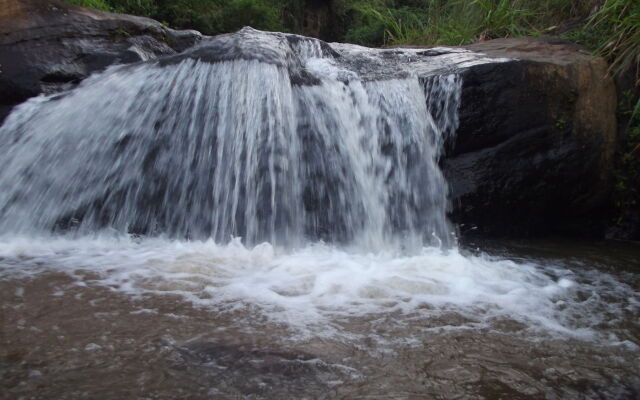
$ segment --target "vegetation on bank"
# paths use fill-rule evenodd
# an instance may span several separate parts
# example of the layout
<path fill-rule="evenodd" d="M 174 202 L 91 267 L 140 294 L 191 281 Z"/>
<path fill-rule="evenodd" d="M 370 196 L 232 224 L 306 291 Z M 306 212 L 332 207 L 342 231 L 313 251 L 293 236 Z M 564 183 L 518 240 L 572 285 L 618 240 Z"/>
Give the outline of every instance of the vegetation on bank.
<path fill-rule="evenodd" d="M 616 212 L 614 216 L 616 224 L 626 230 L 629 224 L 640 223 L 640 105 L 640 99 L 630 91 L 623 93 L 618 109 L 618 120 L 622 122 L 621 126 L 624 136 L 620 142 L 615 173 L 616 182 L 613 195 L 614 208 Z"/>
<path fill-rule="evenodd" d="M 195 29 L 210 35 L 235 31 L 246 25 L 259 29 L 299 33 L 334 41 L 342 41 L 371 46 L 396 45 L 460 45 L 482 40 L 505 37 L 554 35 L 579 43 L 609 60 L 612 74 L 626 77 L 626 86 L 620 88 L 627 93 L 619 109 L 619 119 L 624 124 L 616 172 L 617 182 L 614 197 L 619 221 L 640 205 L 640 85 L 640 1 L 636 0 L 66 0 L 72 3 L 104 10 L 146 16 L 160 21 L 174 28 Z"/>
<path fill-rule="evenodd" d="M 71 3 L 104 10 L 150 17 L 175 28 L 194 29 L 210 35 L 235 31 L 246 25 L 259 29 L 309 34 L 305 29 L 305 20 L 319 17 L 332 28 L 320 38 L 372 46 L 393 45 L 462 45 L 477 41 L 503 37 L 557 35 L 584 45 L 609 59 L 616 70 L 640 62 L 640 2 L 636 0 L 323 0 L 66 0 Z M 320 15 L 324 6 L 324 18 Z"/>
<path fill-rule="evenodd" d="M 418 45 L 461 45 L 484 39 L 513 36 L 535 36 L 558 33 L 607 54 L 629 49 L 640 40 L 640 3 L 635 0 L 66 0 L 72 3 L 104 10 L 146 16 L 162 21 L 175 28 L 192 28 L 210 35 L 237 30 L 246 24 L 258 29 L 305 33 L 304 19 L 315 16 L 324 7 L 329 13 L 324 22 L 333 26 L 328 39 L 373 46 L 409 44 Z M 629 50 L 624 56 L 638 56 L 637 45 L 635 50 Z"/>

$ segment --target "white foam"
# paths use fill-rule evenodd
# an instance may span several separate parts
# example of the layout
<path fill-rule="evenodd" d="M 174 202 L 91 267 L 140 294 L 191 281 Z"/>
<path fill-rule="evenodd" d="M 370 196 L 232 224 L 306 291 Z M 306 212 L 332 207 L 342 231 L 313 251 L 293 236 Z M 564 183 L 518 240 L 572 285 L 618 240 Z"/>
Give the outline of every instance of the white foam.
<path fill-rule="evenodd" d="M 335 322 L 347 318 L 390 316 L 400 325 L 404 319 L 430 318 L 453 312 L 471 321 L 458 328 L 491 327 L 491 321 L 506 318 L 525 324 L 530 331 L 541 331 L 590 340 L 612 335 L 606 330 L 618 323 L 624 313 L 638 313 L 639 294 L 610 275 L 592 270 L 572 271 L 564 267 L 506 260 L 484 255 L 464 255 L 458 250 L 444 251 L 430 246 L 410 256 L 391 251 L 375 253 L 356 252 L 319 243 L 294 251 L 276 248 L 266 243 L 248 249 L 237 239 L 226 245 L 218 245 L 212 241 L 192 242 L 158 239 L 99 238 L 69 239 L 59 237 L 37 240 L 30 238 L 13 238 L 0 241 L 0 274 L 7 277 L 17 274 L 33 274 L 53 269 L 65 271 L 76 277 L 80 283 L 105 285 L 132 294 L 177 294 L 199 306 L 218 311 L 258 310 L 267 319 L 313 335 L 332 335 L 344 330 Z M 100 278 L 87 281 L 83 269 L 95 272 Z M 614 334 L 608 341 L 618 340 Z"/>

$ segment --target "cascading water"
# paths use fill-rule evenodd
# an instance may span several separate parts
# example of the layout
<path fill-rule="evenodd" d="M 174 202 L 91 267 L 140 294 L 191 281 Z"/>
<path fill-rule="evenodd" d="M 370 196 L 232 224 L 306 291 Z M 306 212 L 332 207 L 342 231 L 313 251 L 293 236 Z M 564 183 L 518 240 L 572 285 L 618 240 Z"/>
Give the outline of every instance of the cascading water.
<path fill-rule="evenodd" d="M 457 250 L 447 217 L 447 184 L 438 165 L 446 139 L 455 133 L 464 67 L 493 60 L 465 50 L 443 49 L 376 50 L 245 29 L 236 34 L 217 37 L 180 55 L 130 66 L 114 67 L 83 82 L 78 88 L 62 94 L 34 99 L 18 107 L 0 129 L 0 275 L 9 276 L 52 270 L 89 270 L 98 275 L 96 282 L 131 293 L 178 294 L 194 303 L 218 310 L 239 310 L 250 304 L 271 318 L 302 330 L 313 327 L 329 334 L 341 330 L 334 318 L 398 313 L 426 318 L 448 313 L 462 315 L 468 327 L 485 327 L 502 317 L 557 333 L 584 338 L 600 337 L 590 327 L 602 321 L 604 313 L 592 313 L 593 302 L 615 317 L 637 308 L 637 293 L 620 282 L 590 272 L 576 273 L 563 267 L 514 262 L 486 256 L 464 256 Z M 590 293 L 607 293 L 609 303 L 602 303 Z M 622 344 L 627 339 L 608 335 Z"/>
<path fill-rule="evenodd" d="M 118 231 L 199 239 L 211 237 L 220 242 L 240 236 L 248 243 L 299 244 L 303 238 L 342 242 L 356 240 L 378 247 L 396 235 L 436 237 L 448 244 L 451 234 L 445 217 L 447 187 L 438 166 L 444 131 L 455 132 L 459 79 L 454 75 L 438 75 L 421 80 L 414 76 L 398 79 L 364 81 L 354 72 L 333 66 L 330 57 L 322 58 L 318 42 L 297 43 L 287 52 L 317 80 L 316 84 L 293 84 L 288 68 L 251 59 L 211 62 L 188 58 L 164 66 L 152 63 L 117 69 L 89 80 L 80 88 L 57 98 L 41 98 L 27 103 L 11 116 L 0 132 L 4 138 L 0 152 L 0 186 L 7 188 L 0 193 L 1 231 L 6 232 L 38 232 L 74 228 L 85 234 L 109 227 Z M 439 113 L 436 122 L 431 113 Z"/>

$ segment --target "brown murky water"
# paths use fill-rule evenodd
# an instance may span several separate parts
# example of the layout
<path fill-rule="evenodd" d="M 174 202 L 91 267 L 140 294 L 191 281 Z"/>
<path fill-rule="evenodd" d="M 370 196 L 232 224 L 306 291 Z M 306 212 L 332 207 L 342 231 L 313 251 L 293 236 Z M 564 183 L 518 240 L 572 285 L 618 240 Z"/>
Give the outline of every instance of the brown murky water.
<path fill-rule="evenodd" d="M 516 399 L 634 399 L 640 397 L 640 351 L 638 347 L 527 333 L 522 323 L 508 318 L 495 319 L 490 326 L 467 328 L 468 316 L 453 312 L 426 319 L 410 314 L 392 313 L 388 315 L 345 317 L 336 322 L 350 335 L 293 337 L 287 325 L 270 321 L 250 308 L 221 312 L 193 305 L 180 296 L 145 294 L 132 296 L 95 283 L 95 272 L 78 269 L 73 279 L 69 274 L 53 271 L 27 276 L 4 277 L 0 282 L 1 309 L 0 346 L 0 397 L 8 399 L 181 399 L 269 398 Z M 633 246 L 604 251 L 590 244 L 579 262 L 601 264 L 618 271 L 639 291 L 637 270 L 640 251 Z M 523 244 L 495 245 L 493 251 L 528 257 L 563 257 L 551 244 Z M 627 328 L 627 339 L 639 343 L 637 312 L 621 325 Z"/>

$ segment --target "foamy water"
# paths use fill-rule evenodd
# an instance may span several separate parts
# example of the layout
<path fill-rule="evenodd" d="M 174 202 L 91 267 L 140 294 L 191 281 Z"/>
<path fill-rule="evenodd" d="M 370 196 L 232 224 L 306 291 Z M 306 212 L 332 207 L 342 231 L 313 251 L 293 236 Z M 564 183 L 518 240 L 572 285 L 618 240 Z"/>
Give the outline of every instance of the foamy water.
<path fill-rule="evenodd" d="M 248 249 L 237 239 L 224 246 L 211 241 L 193 242 L 158 239 L 105 238 L 71 239 L 56 237 L 39 239 L 27 238 L 6 238 L 0 242 L 0 272 L 4 279 L 53 271 L 62 271 L 76 277 L 77 284 L 106 286 L 132 295 L 173 295 L 212 312 L 257 312 L 266 322 L 287 326 L 294 336 L 339 336 L 352 334 L 344 323 L 352 319 L 385 317 L 397 329 L 409 320 L 427 321 L 452 312 L 465 320 L 455 326 L 425 323 L 427 329 L 492 329 L 494 322 L 506 319 L 524 325 L 522 333 L 531 336 L 558 336 L 620 344 L 636 348 L 637 344 L 624 338 L 623 320 L 639 313 L 640 297 L 632 288 L 608 274 L 586 268 L 574 271 L 560 265 L 542 265 L 531 262 L 516 262 L 483 254 L 475 255 L 429 247 L 410 255 L 391 250 L 366 253 L 319 243 L 296 250 L 276 249 L 267 242 Z M 94 273 L 86 279 L 86 271 Z"/>

